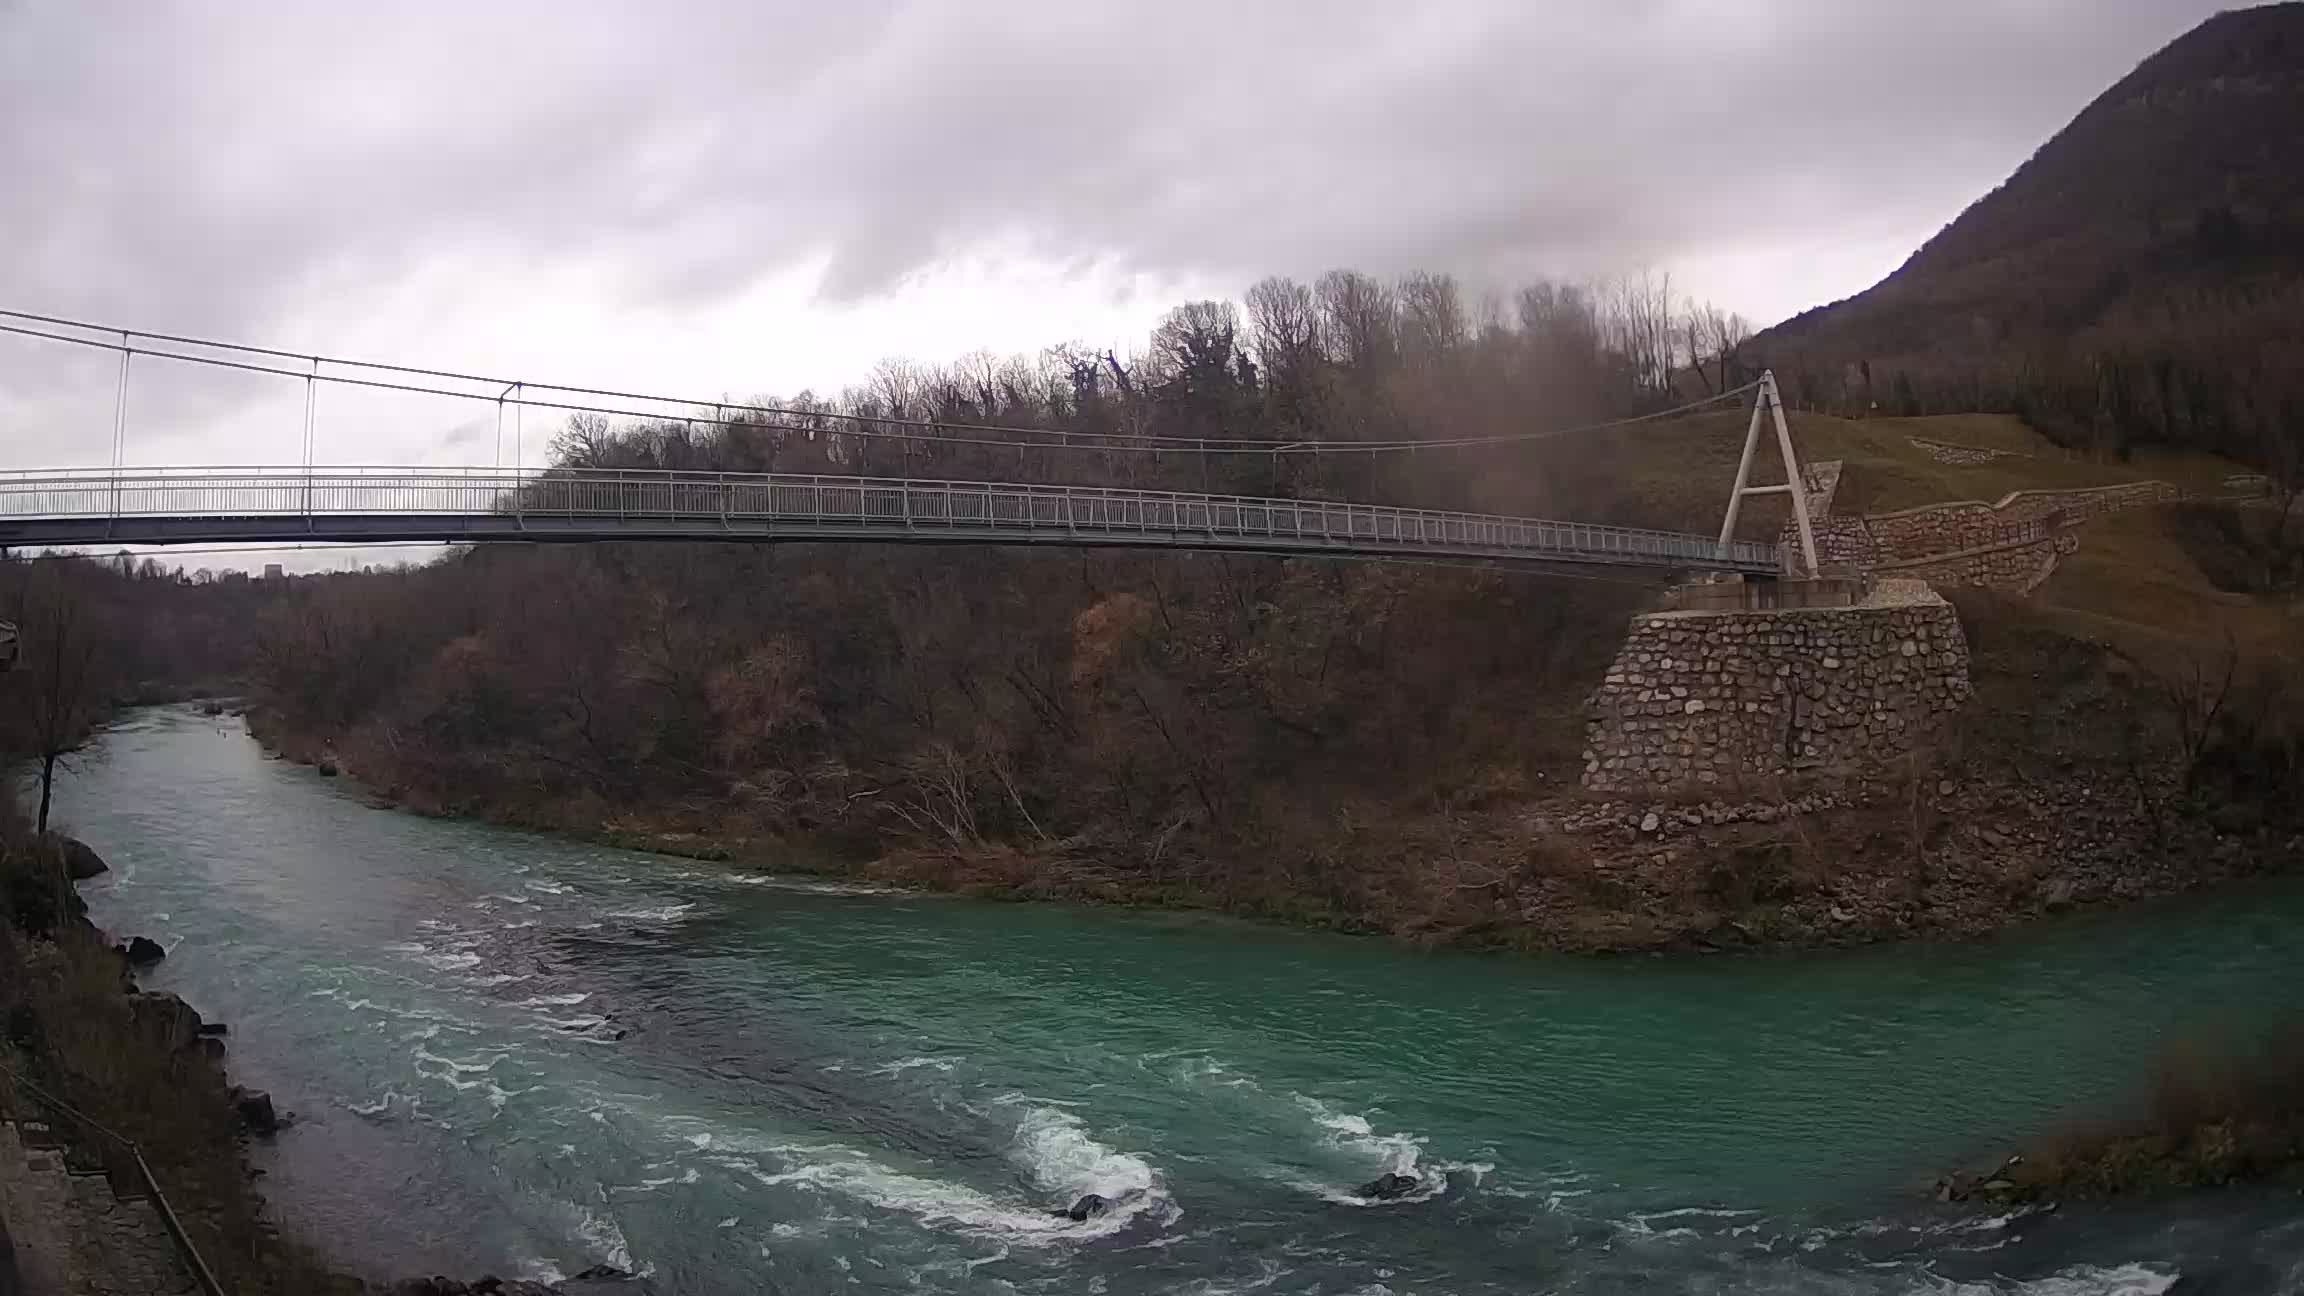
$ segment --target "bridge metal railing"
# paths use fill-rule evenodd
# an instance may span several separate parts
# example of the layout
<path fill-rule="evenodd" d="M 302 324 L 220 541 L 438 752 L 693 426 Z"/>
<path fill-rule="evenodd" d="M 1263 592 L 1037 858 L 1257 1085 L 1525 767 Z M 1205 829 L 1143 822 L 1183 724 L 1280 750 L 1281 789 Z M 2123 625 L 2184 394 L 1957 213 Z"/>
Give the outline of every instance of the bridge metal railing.
<path fill-rule="evenodd" d="M 1148 540 L 1186 546 L 1203 537 L 1214 547 L 1255 546 L 1391 554 L 1419 552 L 1775 572 L 1782 567 L 1777 544 L 1742 541 L 1722 545 L 1710 536 L 1563 521 L 1329 501 L 1093 487 L 843 476 L 624 470 L 356 466 L 307 469 L 261 466 L 0 472 L 0 521 L 161 518 L 470 517 L 591 520 L 605 533 L 667 520 L 699 522 L 754 536 L 790 527 L 812 535 L 889 534 L 995 540 L 1004 535 Z"/>

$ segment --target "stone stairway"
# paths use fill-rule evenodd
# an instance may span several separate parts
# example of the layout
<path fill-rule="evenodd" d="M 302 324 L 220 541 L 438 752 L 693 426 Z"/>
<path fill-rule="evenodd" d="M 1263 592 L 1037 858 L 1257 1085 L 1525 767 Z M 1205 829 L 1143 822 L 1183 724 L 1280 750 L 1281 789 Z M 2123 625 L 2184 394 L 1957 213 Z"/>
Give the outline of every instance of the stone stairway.
<path fill-rule="evenodd" d="M 197 1291 L 151 1201 L 115 1191 L 104 1172 L 78 1170 L 67 1163 L 59 1135 L 42 1121 L 0 1119 L 0 1217 L 13 1244 L 17 1274 L 25 1296 L 174 1296 Z"/>

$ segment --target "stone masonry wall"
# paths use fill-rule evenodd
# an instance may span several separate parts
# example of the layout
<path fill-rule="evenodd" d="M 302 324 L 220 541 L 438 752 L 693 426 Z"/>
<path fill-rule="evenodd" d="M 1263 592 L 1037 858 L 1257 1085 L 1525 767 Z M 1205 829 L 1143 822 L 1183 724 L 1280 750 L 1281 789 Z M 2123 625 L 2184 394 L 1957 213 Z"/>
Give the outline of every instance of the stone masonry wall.
<path fill-rule="evenodd" d="M 1601 792 L 1656 792 L 1694 788 L 1893 756 L 1970 696 L 1968 648 L 1954 609 L 1916 582 L 1894 581 L 1867 607 L 1761 612 L 1672 612 L 1641 615 L 1591 701 L 1584 785 Z"/>
<path fill-rule="evenodd" d="M 2168 482 L 2149 481 L 2075 490 L 2014 492 L 1995 504 L 1966 500 L 1880 514 L 1820 516 L 1813 524 L 1822 563 L 1926 577 L 1939 583 L 1979 585 L 2022 592 L 2037 586 L 2071 545 L 2059 543 L 2047 532 L 2128 508 L 2183 499 L 2183 491 Z M 1779 542 L 1796 546 L 1795 530 L 1787 523 Z"/>
<path fill-rule="evenodd" d="M 1865 522 L 1882 561 L 1912 559 L 1976 548 L 2008 539 L 2010 533 L 2034 523 L 2073 525 L 2128 508 L 2173 501 L 2183 497 L 2180 488 L 2163 481 L 2146 481 L 2101 488 L 2059 491 L 2027 491 L 2013 493 L 1995 504 L 1968 501 L 1865 516 Z"/>
<path fill-rule="evenodd" d="M 1874 569 L 1880 573 L 1922 580 L 1936 586 L 1975 586 L 2020 594 L 2029 593 L 2052 575 L 2062 557 L 2078 550 L 2078 537 L 2061 531 L 2035 538 L 1895 563 L 1881 563 Z"/>
<path fill-rule="evenodd" d="M 1861 514 L 1819 518 L 1811 521 L 1820 561 L 1827 566 L 1839 565 L 1868 570 L 1878 562 L 1879 551 Z M 1788 527 L 1785 545 L 1797 545 L 1797 534 Z"/>
<path fill-rule="evenodd" d="M 1966 446 L 1911 436 L 1910 444 L 1938 462 L 1959 466 L 1974 466 L 1989 463 L 2002 457 L 2027 457 L 2017 451 Z"/>

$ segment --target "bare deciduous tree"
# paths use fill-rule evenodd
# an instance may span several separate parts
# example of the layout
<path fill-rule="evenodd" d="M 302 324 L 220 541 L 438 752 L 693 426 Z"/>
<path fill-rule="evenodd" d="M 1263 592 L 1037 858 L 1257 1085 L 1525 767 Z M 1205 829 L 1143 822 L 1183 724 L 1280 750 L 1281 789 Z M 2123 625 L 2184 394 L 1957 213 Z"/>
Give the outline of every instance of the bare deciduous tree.
<path fill-rule="evenodd" d="M 1669 272 L 1644 271 L 1610 280 L 1601 292 L 1603 336 L 1626 358 L 1641 389 L 1657 394 L 1670 392 L 1672 376 L 1678 365 L 1679 345 Z"/>
<path fill-rule="evenodd" d="M 1320 305 L 1323 346 L 1331 362 L 1374 376 L 1389 369 L 1398 351 L 1397 328 L 1398 305 L 1394 293 L 1379 282 L 1358 272 L 1339 270 L 1322 275 L 1316 289 Z"/>
<path fill-rule="evenodd" d="M 75 585 L 73 563 L 33 561 L 19 564 L 22 575 L 14 617 L 21 640 L 19 668 L 6 682 L 19 701 L 10 718 L 17 731 L 15 744 L 37 762 L 41 789 L 36 822 L 39 833 L 48 831 L 57 768 L 87 747 L 106 711 L 102 666 L 108 647 L 85 592 Z"/>
<path fill-rule="evenodd" d="M 1311 288 L 1292 279 L 1273 277 L 1258 281 L 1247 291 L 1246 302 L 1253 348 L 1269 379 L 1277 386 L 1292 386 L 1301 382 L 1316 355 L 1319 336 L 1319 315 Z"/>
<path fill-rule="evenodd" d="M 1416 363 L 1430 367 L 1464 350 L 1470 338 L 1470 320 L 1456 280 L 1450 275 L 1419 272 L 1403 279 L 1398 290 L 1400 333 L 1404 352 Z"/>
<path fill-rule="evenodd" d="M 1734 384 L 1742 348 L 1752 335 L 1749 321 L 1710 302 L 1698 303 L 1692 297 L 1686 301 L 1682 318 L 1688 364 L 1707 394 L 1727 391 Z"/>

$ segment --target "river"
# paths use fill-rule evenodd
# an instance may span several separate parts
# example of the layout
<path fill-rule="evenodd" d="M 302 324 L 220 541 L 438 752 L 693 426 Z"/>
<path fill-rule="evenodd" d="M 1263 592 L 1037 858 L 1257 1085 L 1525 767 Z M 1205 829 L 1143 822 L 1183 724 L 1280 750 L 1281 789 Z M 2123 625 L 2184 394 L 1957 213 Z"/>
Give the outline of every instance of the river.
<path fill-rule="evenodd" d="M 2304 887 L 2280 886 L 2040 926 L 1996 941 L 1764 957 L 1580 960 L 1441 954 L 1200 917 L 969 902 L 766 876 L 371 808 L 356 785 L 264 756 L 237 721 L 151 709 L 131 715 L 59 792 L 59 813 L 114 869 L 83 888 L 100 924 L 170 948 L 146 980 L 230 1024 L 230 1066 L 298 1117 L 261 1157 L 276 1209 L 345 1263 L 379 1274 L 565 1274 L 603 1261 L 644 1274 L 665 1293 L 881 1291 L 1072 1293 L 1888 1292 L 2159 1293 L 2184 1274 L 2230 1291 L 2273 1290 L 2304 1270 L 2304 1214 L 2293 1195 L 2240 1190 L 2137 1205 L 2002 1216 L 1925 1201 L 1923 1183 L 2075 1113 L 2127 1103 L 2166 1037 L 2250 1028 L 2304 983 Z M 1420 1176 L 1409 1199 L 1370 1205 L 1352 1189 L 1387 1169 Z M 1050 1213 L 1091 1191 L 1120 1204 L 1080 1224 Z"/>

